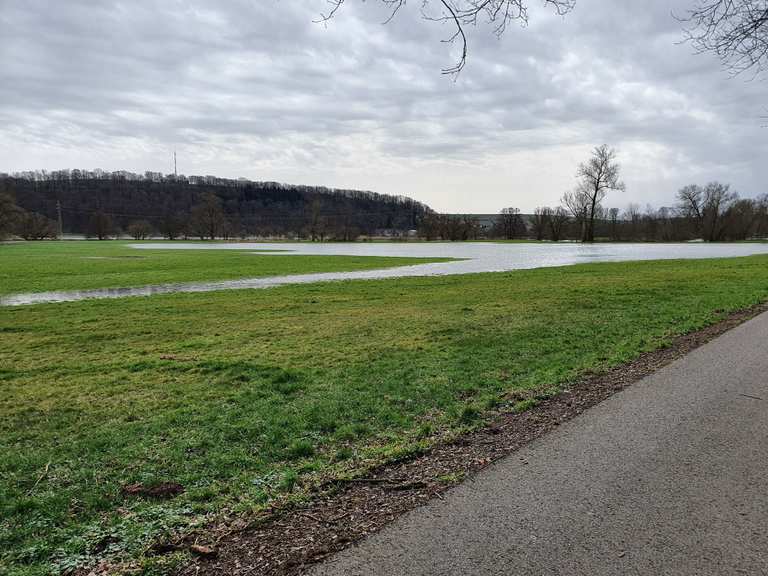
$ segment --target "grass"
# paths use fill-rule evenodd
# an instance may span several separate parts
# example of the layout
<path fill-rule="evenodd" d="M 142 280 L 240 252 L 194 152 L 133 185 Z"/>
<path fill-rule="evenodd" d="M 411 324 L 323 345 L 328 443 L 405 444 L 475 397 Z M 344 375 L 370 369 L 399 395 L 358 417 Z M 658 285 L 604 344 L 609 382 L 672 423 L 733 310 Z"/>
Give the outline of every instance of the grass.
<path fill-rule="evenodd" d="M 512 393 L 521 390 L 549 390 L 589 371 L 602 371 L 668 343 L 673 336 L 711 324 L 729 312 L 768 299 L 768 256 L 731 259 L 593 264 L 505 273 L 291 286 L 267 290 L 154 296 L 150 298 L 81 302 L 0 309 L 0 573 L 19 575 L 44 574 L 100 561 L 130 562 L 147 572 L 166 570 L 175 557 L 153 556 L 147 551 L 154 540 L 218 517 L 249 513 L 290 492 L 297 499 L 319 475 L 342 474 L 369 464 L 422 450 L 434 432 L 475 426 L 489 409 L 502 403 L 524 411 Z M 138 482 L 149 486 L 165 482 L 182 483 L 186 492 L 168 501 L 123 496 L 121 486 Z"/>
<path fill-rule="evenodd" d="M 436 258 L 372 257 L 288 255 L 277 251 L 256 253 L 252 250 L 165 250 L 161 249 L 141 250 L 130 248 L 129 243 L 117 241 L 90 242 L 62 241 L 0 244 L 0 295 L 29 292 L 137 286 L 156 284 L 221 280 L 325 272 L 365 270 L 448 260 Z"/>

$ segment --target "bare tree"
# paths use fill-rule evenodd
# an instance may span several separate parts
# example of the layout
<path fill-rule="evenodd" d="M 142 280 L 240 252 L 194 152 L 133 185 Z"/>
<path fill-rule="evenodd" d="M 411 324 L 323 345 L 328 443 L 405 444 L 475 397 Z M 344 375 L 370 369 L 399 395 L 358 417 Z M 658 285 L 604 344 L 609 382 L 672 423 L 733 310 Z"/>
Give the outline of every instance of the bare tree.
<path fill-rule="evenodd" d="M 185 231 L 185 219 L 182 215 L 166 214 L 160 222 L 159 228 L 162 235 L 169 240 L 174 240 L 182 236 Z"/>
<path fill-rule="evenodd" d="M 640 228 L 641 216 L 641 209 L 638 203 L 629 203 L 623 214 L 623 218 L 629 228 L 629 236 L 634 239 L 638 237 Z"/>
<path fill-rule="evenodd" d="M 504 238 L 509 240 L 525 234 L 526 228 L 518 208 L 509 207 L 501 210 L 499 221 L 498 221 L 501 233 Z"/>
<path fill-rule="evenodd" d="M 619 230 L 619 216 L 620 212 L 619 208 L 613 207 L 608 210 L 608 215 L 610 224 L 611 234 L 611 239 L 614 241 L 618 241 L 620 237 Z"/>
<path fill-rule="evenodd" d="M 219 198 L 214 193 L 207 193 L 202 198 L 200 202 L 192 208 L 190 215 L 190 225 L 192 232 L 202 240 L 208 238 L 212 241 L 223 232 L 226 224 L 226 217 Z"/>
<path fill-rule="evenodd" d="M 440 227 L 441 229 L 440 215 L 433 212 L 428 212 L 423 218 L 420 224 L 419 231 L 420 234 L 425 240 L 430 241 L 434 240 L 440 236 Z"/>
<path fill-rule="evenodd" d="M 144 240 L 153 234 L 153 227 L 147 220 L 139 220 L 130 223 L 127 228 L 128 234 L 136 240 Z"/>
<path fill-rule="evenodd" d="M 768 238 L 768 192 L 757 199 L 757 205 L 756 209 L 758 213 L 758 220 L 755 233 L 758 238 Z"/>
<path fill-rule="evenodd" d="M 476 240 L 480 237 L 481 227 L 480 223 L 477 218 L 470 215 L 465 215 L 461 218 L 462 232 L 462 240 Z"/>
<path fill-rule="evenodd" d="M 746 240 L 755 236 L 759 228 L 760 212 L 760 208 L 759 201 L 744 198 L 735 200 L 728 208 L 724 216 L 727 239 L 732 240 Z"/>
<path fill-rule="evenodd" d="M 549 220 L 552 214 L 552 209 L 548 207 L 537 207 L 534 211 L 532 219 L 532 231 L 537 241 L 542 241 L 549 228 Z"/>
<path fill-rule="evenodd" d="M 319 198 L 314 198 L 310 207 L 310 214 L 309 231 L 311 239 L 313 242 L 318 240 L 323 241 L 325 236 L 325 220 L 322 215 L 321 202 Z"/>
<path fill-rule="evenodd" d="M 448 43 L 458 43 L 460 50 L 460 56 L 454 64 L 443 69 L 443 74 L 457 74 L 463 69 L 467 61 L 468 45 L 465 29 L 476 26 L 480 20 L 492 27 L 494 35 L 502 36 L 510 23 L 517 22 L 524 26 L 528 23 L 528 6 L 526 0 L 421 0 L 421 14 L 427 20 L 451 25 L 452 32 L 443 40 Z M 545 5 L 552 8 L 559 15 L 565 15 L 573 9 L 576 0 L 542 0 Z M 321 15 L 319 22 L 326 22 L 335 16 L 346 0 L 328 0 L 330 7 L 329 11 Z M 392 10 L 386 22 L 391 21 L 406 4 L 406 0 L 379 0 Z"/>
<path fill-rule="evenodd" d="M 18 218 L 20 217 L 23 211 L 17 206 L 13 197 L 10 193 L 4 193 L 0 193 L 0 239 L 6 238 L 6 237 L 11 235 L 16 226 Z"/>
<path fill-rule="evenodd" d="M 115 233 L 115 229 L 111 215 L 99 210 L 91 215 L 88 226 L 88 236 L 95 237 L 99 240 L 105 240 Z"/>
<path fill-rule="evenodd" d="M 725 213 L 738 198 L 737 194 L 730 191 L 730 186 L 716 182 L 711 182 L 705 186 L 691 185 L 686 186 L 678 192 L 678 208 L 683 215 L 693 222 L 696 231 L 704 240 L 712 242 L 723 239 L 726 231 L 726 224 Z"/>
<path fill-rule="evenodd" d="M 580 238 L 583 240 L 586 234 L 586 222 L 589 209 L 589 196 L 582 190 L 578 188 L 570 192 L 566 192 L 563 196 L 561 200 L 567 209 L 571 213 L 580 232 Z"/>
<path fill-rule="evenodd" d="M 601 211 L 601 202 L 610 190 L 625 190 L 625 185 L 619 178 L 620 167 L 616 160 L 616 151 L 604 144 L 594 149 L 591 157 L 587 162 L 580 164 L 576 175 L 580 180 L 578 190 L 584 197 L 586 208 L 584 231 L 582 240 L 589 243 L 594 241 L 594 228 L 595 220 Z"/>
<path fill-rule="evenodd" d="M 768 65 L 768 0 L 696 0 L 694 7 L 681 19 L 685 24 L 686 39 L 691 42 L 697 51 L 714 53 L 730 71 L 736 74 L 752 69 L 756 74 L 765 70 Z"/>
<path fill-rule="evenodd" d="M 560 205 L 557 208 L 553 210 L 549 219 L 550 237 L 552 241 L 557 242 L 562 238 L 565 227 L 569 219 L 568 211 Z"/>
<path fill-rule="evenodd" d="M 34 240 L 55 239 L 57 236 L 57 223 L 41 214 L 32 212 L 26 212 L 21 214 L 16 225 L 16 231 L 19 236 L 26 240 Z"/>

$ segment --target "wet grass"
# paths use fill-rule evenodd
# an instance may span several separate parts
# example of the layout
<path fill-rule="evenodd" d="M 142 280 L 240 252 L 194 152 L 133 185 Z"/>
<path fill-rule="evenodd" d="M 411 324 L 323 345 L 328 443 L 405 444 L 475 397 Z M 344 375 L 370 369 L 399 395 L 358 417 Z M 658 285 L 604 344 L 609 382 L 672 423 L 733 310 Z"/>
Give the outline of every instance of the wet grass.
<path fill-rule="evenodd" d="M 143 286 L 153 284 L 223 280 L 324 272 L 365 270 L 450 260 L 435 258 L 422 258 L 290 255 L 276 251 L 256 253 L 252 250 L 162 250 L 138 250 L 129 247 L 130 242 L 114 241 L 63 241 L 59 242 L 36 242 L 0 244 L 0 295 L 31 292 Z"/>
<path fill-rule="evenodd" d="M 666 344 L 676 335 L 713 323 L 728 313 L 768 299 L 768 256 L 734 259 L 598 264 L 478 275 L 289 286 L 268 290 L 171 295 L 0 309 L 0 572 L 23 576 L 65 570 L 103 560 L 133 563 L 145 572 L 164 571 L 179 557 L 152 553 L 152 542 L 217 517 L 247 514 L 288 493 L 298 497 L 316 478 L 421 450 L 435 430 L 457 430 L 476 424 L 488 410 L 504 402 L 510 409 L 525 410 L 516 390 L 547 391 L 585 372 L 599 372 Z M 165 500 L 124 495 L 120 487 L 136 483 L 148 486 L 179 482 L 185 492 Z"/>

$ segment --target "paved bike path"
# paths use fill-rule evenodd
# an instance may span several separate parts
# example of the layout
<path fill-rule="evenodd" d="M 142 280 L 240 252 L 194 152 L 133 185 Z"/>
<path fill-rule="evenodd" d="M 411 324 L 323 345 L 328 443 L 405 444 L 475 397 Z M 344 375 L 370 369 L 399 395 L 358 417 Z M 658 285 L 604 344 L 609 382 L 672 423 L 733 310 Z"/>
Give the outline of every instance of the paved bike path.
<path fill-rule="evenodd" d="M 462 575 L 710 575 L 731 574 L 768 575 L 768 316 L 767 312 L 725 334 L 621 392 L 484 471 L 436 500 L 407 514 L 377 534 L 307 572 L 313 575 L 375 576 Z"/>

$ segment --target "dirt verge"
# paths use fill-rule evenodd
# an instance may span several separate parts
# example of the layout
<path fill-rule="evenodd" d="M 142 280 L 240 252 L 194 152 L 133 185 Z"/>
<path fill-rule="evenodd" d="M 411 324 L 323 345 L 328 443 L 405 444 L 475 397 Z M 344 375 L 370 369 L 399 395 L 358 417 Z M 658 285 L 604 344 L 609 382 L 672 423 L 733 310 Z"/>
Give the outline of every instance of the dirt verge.
<path fill-rule="evenodd" d="M 318 562 L 379 530 L 404 512 L 414 509 L 447 490 L 457 482 L 477 472 L 628 386 L 696 348 L 762 312 L 768 311 L 768 302 L 732 314 L 714 325 L 676 338 L 669 347 L 646 353 L 635 360 L 603 374 L 586 377 L 523 413 L 501 413 L 484 428 L 436 445 L 426 453 L 407 460 L 388 464 L 370 471 L 365 478 L 331 483 L 318 487 L 310 502 L 299 508 L 271 511 L 246 524 L 231 526 L 196 536 L 185 545 L 204 546 L 210 553 L 200 555 L 180 570 L 180 575 L 245 575 L 286 576 L 300 574 L 308 565 Z"/>

